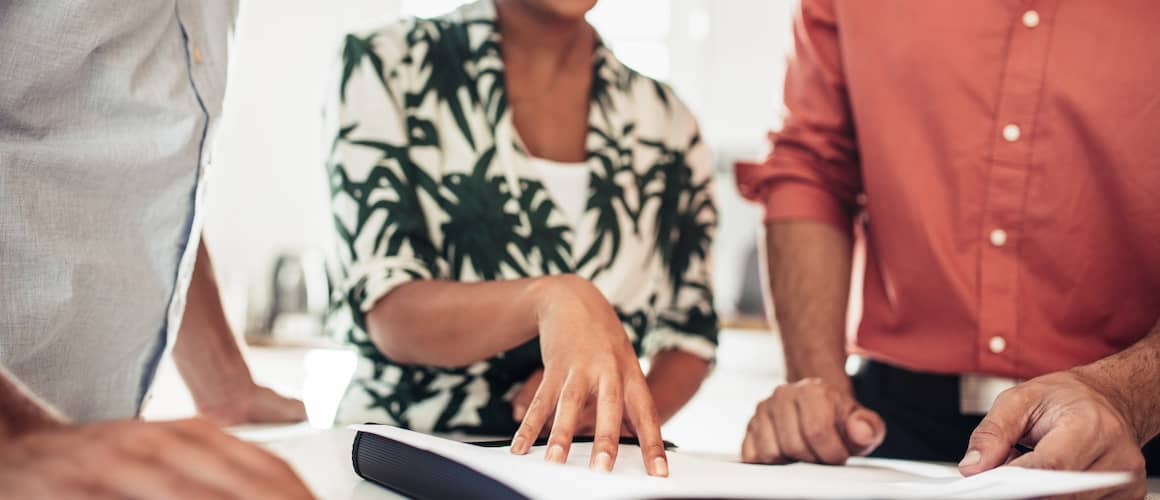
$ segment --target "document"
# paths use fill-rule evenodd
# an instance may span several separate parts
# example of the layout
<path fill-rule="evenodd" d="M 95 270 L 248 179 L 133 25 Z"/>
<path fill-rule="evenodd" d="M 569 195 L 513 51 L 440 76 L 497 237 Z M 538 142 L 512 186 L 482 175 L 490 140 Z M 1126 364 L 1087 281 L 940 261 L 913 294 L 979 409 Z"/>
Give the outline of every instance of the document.
<path fill-rule="evenodd" d="M 844 498 L 937 499 L 1018 499 L 1065 494 L 1117 486 L 1131 481 L 1129 474 L 1049 471 L 1002 467 L 965 479 L 952 467 L 907 461 L 863 458 L 852 459 L 844 466 L 797 464 L 777 466 L 754 465 L 678 451 L 669 452 L 670 478 L 652 478 L 645 473 L 639 447 L 621 446 L 613 473 L 594 472 L 588 469 L 591 447 L 589 443 L 574 443 L 566 465 L 544 462 L 545 447 L 536 447 L 526 456 L 513 456 L 507 448 L 486 448 L 388 426 L 362 425 L 351 429 L 377 434 L 449 458 L 491 477 L 532 499 L 594 499 L 623 500 L 649 498 L 819 499 Z"/>

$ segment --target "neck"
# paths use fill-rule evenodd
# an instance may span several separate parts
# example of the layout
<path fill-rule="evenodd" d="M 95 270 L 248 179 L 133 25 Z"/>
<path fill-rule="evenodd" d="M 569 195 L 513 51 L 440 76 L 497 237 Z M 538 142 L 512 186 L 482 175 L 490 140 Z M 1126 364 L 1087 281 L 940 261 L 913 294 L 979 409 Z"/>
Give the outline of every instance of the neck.
<path fill-rule="evenodd" d="M 531 6 L 526 2 L 518 0 L 494 0 L 502 32 L 504 49 L 508 53 L 514 52 L 524 56 L 539 59 L 561 60 L 577 47 L 576 45 L 591 39 L 591 29 L 584 19 L 562 18 Z"/>

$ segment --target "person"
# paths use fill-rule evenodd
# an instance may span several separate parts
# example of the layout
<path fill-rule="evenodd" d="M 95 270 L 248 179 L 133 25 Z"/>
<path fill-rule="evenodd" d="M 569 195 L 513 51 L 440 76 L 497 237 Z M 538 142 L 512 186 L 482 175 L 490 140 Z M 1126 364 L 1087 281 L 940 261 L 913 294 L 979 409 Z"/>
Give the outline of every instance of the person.
<path fill-rule="evenodd" d="M 0 246 L 0 498 L 224 498 L 247 497 L 310 498 L 310 493 L 284 461 L 218 430 L 222 424 L 302 420 L 302 404 L 254 384 L 223 315 L 209 257 L 200 239 L 202 176 L 209 167 L 209 143 L 220 112 L 226 65 L 226 41 L 237 5 L 229 1 L 149 0 L 0 2 Z M 136 418 L 145 399 L 159 358 L 170 345 L 203 419 L 146 423 Z"/>
<path fill-rule="evenodd" d="M 738 166 L 737 181 L 744 195 L 765 205 L 768 284 L 785 350 L 788 381 L 757 407 L 742 447 L 745 461 L 764 463 L 792 461 L 839 463 L 856 454 L 959 462 L 961 472 L 970 476 L 1003 464 L 1052 469 L 1128 471 L 1137 479 L 1122 494 L 1143 497 L 1145 464 L 1141 448 L 1160 433 L 1160 197 L 1157 98 L 1159 53 L 1142 47 L 1157 47 L 1160 5 L 1142 0 L 1113 4 L 1053 1 L 931 3 L 919 0 L 879 3 L 803 0 L 794 22 L 795 43 L 784 86 L 787 116 L 765 163 Z M 845 372 L 844 329 L 855 229 L 865 233 L 865 269 L 860 296 L 861 315 L 852 350 L 867 361 L 852 379 Z M 1147 467 L 1160 466 L 1154 446 Z"/>
<path fill-rule="evenodd" d="M 425 432 L 514 435 L 513 452 L 526 453 L 543 427 L 551 427 L 547 460 L 564 462 L 574 435 L 595 433 L 592 468 L 611 470 L 622 428 L 639 436 L 649 474 L 668 474 L 658 427 L 692 397 L 707 373 L 718 335 L 709 279 L 708 251 L 715 223 L 709 156 L 691 113 L 668 87 L 619 63 L 584 17 L 595 0 L 480 0 L 437 19 L 411 19 L 345 39 L 339 83 L 328 108 L 334 141 L 328 168 L 341 265 L 331 329 L 359 349 L 360 362 L 337 415 L 339 422 L 381 422 Z M 642 374 L 636 351 L 652 361 L 647 377 Z"/>

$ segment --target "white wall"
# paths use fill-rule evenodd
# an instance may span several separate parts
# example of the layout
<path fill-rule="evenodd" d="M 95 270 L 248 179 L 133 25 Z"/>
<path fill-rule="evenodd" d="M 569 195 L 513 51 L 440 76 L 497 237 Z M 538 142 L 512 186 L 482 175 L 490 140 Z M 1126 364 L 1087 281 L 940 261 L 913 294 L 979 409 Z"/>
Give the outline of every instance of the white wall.
<path fill-rule="evenodd" d="M 324 88 L 335 75 L 334 62 L 342 33 L 383 24 L 396 17 L 404 0 L 243 0 L 233 52 L 225 115 L 219 132 L 208 200 L 207 237 L 233 317 L 250 281 L 262 279 L 276 251 L 312 247 L 330 251 L 330 226 L 323 161 L 324 141 L 320 129 L 320 112 Z M 723 170 L 739 157 L 754 158 L 763 152 L 765 131 L 776 123 L 785 52 L 789 39 L 790 13 L 796 0 L 671 0 L 669 80 L 699 115 L 706 139 L 718 156 L 718 167 Z M 752 239 L 756 212 L 737 199 L 729 176 L 723 177 L 721 201 L 723 225 L 717 252 L 720 276 L 739 274 L 737 250 Z M 603 4 L 636 0 L 602 0 Z"/>
<path fill-rule="evenodd" d="M 324 89 L 336 75 L 334 66 L 343 33 L 386 23 L 397 16 L 399 0 L 243 0 L 233 47 L 225 112 L 216 143 L 214 167 L 210 177 L 206 234 L 228 302 L 234 307 L 237 298 L 244 295 L 248 281 L 262 279 L 273 255 L 280 250 L 318 247 L 329 250 L 329 221 L 320 116 Z"/>

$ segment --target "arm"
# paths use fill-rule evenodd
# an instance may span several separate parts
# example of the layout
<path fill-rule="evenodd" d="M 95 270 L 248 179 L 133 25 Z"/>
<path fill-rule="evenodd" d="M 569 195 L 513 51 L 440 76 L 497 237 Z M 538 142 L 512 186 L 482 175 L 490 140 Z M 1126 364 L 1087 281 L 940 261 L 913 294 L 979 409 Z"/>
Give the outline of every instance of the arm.
<path fill-rule="evenodd" d="M 435 280 L 421 280 L 401 285 L 377 303 L 367 315 L 367 327 L 372 341 L 386 356 L 399 363 L 446 367 L 461 367 L 489 358 L 525 343 L 538 335 L 538 321 L 542 307 L 547 307 L 545 299 L 552 293 L 549 278 L 469 283 Z"/>
<path fill-rule="evenodd" d="M 765 275 L 768 293 L 766 309 L 773 312 L 773 320 L 778 327 L 784 351 L 787 381 L 794 382 L 808 378 L 818 378 L 835 386 L 847 394 L 851 393 L 850 383 L 844 369 L 846 359 L 845 322 L 851 270 L 851 236 L 827 224 L 804 221 L 792 222 L 774 222 L 766 225 L 765 250 Z"/>
<path fill-rule="evenodd" d="M 844 366 L 846 357 L 844 328 L 851 268 L 851 225 L 858 208 L 857 198 L 863 189 L 854 127 L 844 79 L 837 9 L 833 0 L 803 0 L 794 22 L 795 50 L 786 72 L 785 103 L 788 114 L 782 131 L 771 135 L 773 150 L 763 165 L 738 165 L 737 176 L 739 190 L 748 198 L 763 203 L 766 209 L 766 263 L 769 295 L 785 351 L 788 382 L 757 406 L 742 447 L 742 459 L 754 463 L 814 462 L 841 464 L 851 455 L 866 454 L 882 443 L 886 426 L 878 415 L 856 403 Z"/>
<path fill-rule="evenodd" d="M 0 365 L 0 441 L 9 439 L 24 433 L 37 430 L 49 429 L 61 426 L 66 423 L 66 419 L 55 410 L 37 398 L 25 388 L 6 370 Z"/>
<path fill-rule="evenodd" d="M 709 362 L 703 358 L 680 350 L 666 350 L 654 356 L 647 377 L 647 382 L 657 408 L 661 423 L 667 422 L 671 418 L 692 399 L 709 373 L 710 367 Z"/>
<path fill-rule="evenodd" d="M 211 260 L 203 240 L 198 249 L 194 270 L 188 290 L 185 314 L 173 351 L 175 364 L 186 383 L 200 413 L 227 425 L 262 422 L 289 422 L 305 420 L 306 414 L 301 402 L 282 397 L 270 390 L 255 384 L 223 311 Z"/>

